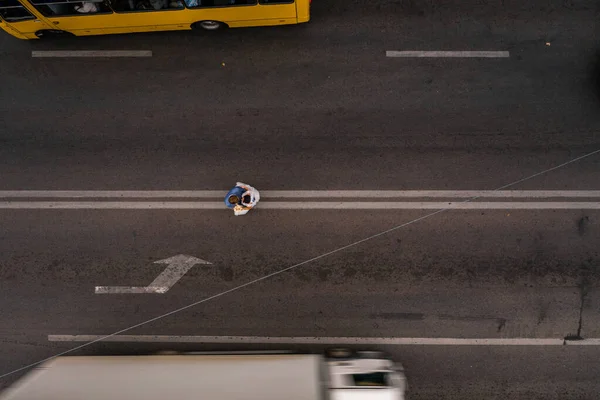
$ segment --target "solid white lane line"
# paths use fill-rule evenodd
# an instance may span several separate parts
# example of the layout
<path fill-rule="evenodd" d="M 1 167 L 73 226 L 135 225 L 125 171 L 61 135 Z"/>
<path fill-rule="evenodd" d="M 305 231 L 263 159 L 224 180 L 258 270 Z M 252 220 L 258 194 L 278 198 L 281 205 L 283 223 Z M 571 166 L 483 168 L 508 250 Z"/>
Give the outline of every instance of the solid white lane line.
<path fill-rule="evenodd" d="M 104 342 L 151 342 L 174 343 L 197 343 L 276 344 L 305 344 L 346 345 L 447 345 L 522 346 L 556 346 L 565 344 L 564 339 L 560 338 L 415 338 L 393 337 L 273 337 L 251 336 L 192 336 L 170 335 L 116 335 L 108 337 L 101 335 L 48 335 L 48 340 L 54 342 L 88 342 L 100 339 Z"/>
<path fill-rule="evenodd" d="M 583 197 L 587 198 L 600 197 L 600 190 L 516 190 L 512 191 L 508 190 L 504 191 L 484 190 L 314 190 L 292 191 L 274 191 L 265 190 L 264 197 L 283 198 L 383 198 L 576 198 Z"/>
<path fill-rule="evenodd" d="M 222 190 L 0 190 L 0 198 L 223 198 L 229 189 Z M 600 190 L 598 192 L 600 197 Z"/>
<path fill-rule="evenodd" d="M 386 51 L 386 57 L 393 57 L 416 58 L 428 58 L 432 57 L 445 58 L 506 58 L 510 57 L 509 51 Z"/>
<path fill-rule="evenodd" d="M 0 203 L 0 209 L 96 209 L 222 209 L 226 207 L 223 202 L 212 202 L 156 201 L 61 201 L 5 201 Z"/>
<path fill-rule="evenodd" d="M 103 58 L 110 57 L 152 57 L 152 51 L 146 50 L 86 50 L 82 51 L 32 51 L 32 58 L 61 58 L 84 57 L 99 57 Z"/>
<path fill-rule="evenodd" d="M 333 202 L 313 202 L 309 201 L 299 202 L 275 202 L 263 201 L 256 207 L 260 209 L 293 210 L 427 210 L 448 209 L 467 210 L 494 209 L 553 210 L 562 209 L 566 210 L 575 209 L 581 210 L 586 209 L 600 209 L 600 202 L 450 202 Z M 28 202 L 19 201 L 5 201 L 0 203 L 0 209 L 76 209 L 95 210 L 118 209 L 139 209 L 143 210 L 158 209 L 185 209 L 210 210 L 225 209 L 223 202 L 158 201 L 151 202 L 147 201 L 35 201 Z"/>
<path fill-rule="evenodd" d="M 598 202 L 265 202 L 258 205 L 264 209 L 322 209 L 345 210 L 390 210 L 409 209 L 418 210 L 457 209 L 461 210 L 498 209 L 527 209 L 531 210 L 546 209 L 600 209 L 600 201 Z"/>
<path fill-rule="evenodd" d="M 261 195 L 265 197 L 278 198 L 587 198 L 600 197 L 600 190 L 504 190 L 500 191 L 488 190 L 301 190 L 297 191 L 275 190 L 261 190 Z M 222 198 L 228 189 L 221 190 L 0 190 L 0 198 Z"/>

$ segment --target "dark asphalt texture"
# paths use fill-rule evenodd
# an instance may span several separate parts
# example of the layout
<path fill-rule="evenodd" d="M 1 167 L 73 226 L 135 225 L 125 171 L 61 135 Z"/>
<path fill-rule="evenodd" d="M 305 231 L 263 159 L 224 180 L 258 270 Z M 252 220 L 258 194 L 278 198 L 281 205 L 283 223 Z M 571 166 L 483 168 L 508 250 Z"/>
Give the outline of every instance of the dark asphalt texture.
<path fill-rule="evenodd" d="M 209 35 L 195 32 L 173 32 L 25 42 L 0 34 L 0 190 L 225 190 L 239 179 L 264 190 L 417 190 L 493 190 L 600 149 L 600 5 L 594 1 L 371 1 L 313 0 L 313 21 L 301 26 L 232 30 Z M 499 338 L 600 337 L 600 212 L 592 210 L 457 210 L 443 213 L 128 332 L 132 334 L 297 336 L 368 336 Z M 0 210 L 0 375 L 77 345 L 47 342 L 47 334 L 109 334 L 426 215 L 430 210 L 284 211 L 258 209 L 239 219 L 227 211 L 137 210 Z M 599 347 L 502 347 L 402 346 L 384 348 L 407 367 L 411 399 L 596 399 L 600 390 Z M 193 268 L 165 295 L 94 295 L 95 285 L 144 286 L 165 268 L 152 262 L 178 254 L 189 254 L 214 263 Z M 520 190 L 600 190 L 600 155 L 595 155 L 511 187 Z M 509 50 L 510 59 L 386 59 L 385 50 Z M 153 50 L 152 59 L 31 59 L 31 50 Z M 220 349 L 224 346 L 99 344 L 80 350 L 82 354 L 144 353 L 172 347 L 190 350 Z M 295 350 L 320 351 L 320 346 L 292 346 Z M 0 379 L 0 388 L 12 382 L 17 374 Z"/>

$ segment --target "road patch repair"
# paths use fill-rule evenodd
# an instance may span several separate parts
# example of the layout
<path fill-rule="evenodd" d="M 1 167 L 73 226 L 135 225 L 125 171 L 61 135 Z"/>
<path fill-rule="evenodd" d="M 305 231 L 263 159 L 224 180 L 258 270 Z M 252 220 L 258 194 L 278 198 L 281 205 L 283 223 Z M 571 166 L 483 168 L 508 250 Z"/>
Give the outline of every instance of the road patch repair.
<path fill-rule="evenodd" d="M 421 190 L 306 190 L 302 191 L 264 190 L 261 194 L 261 202 L 257 209 L 268 210 L 436 210 L 444 209 L 477 210 L 484 209 L 567 210 L 600 209 L 600 190 Z M 173 191 L 159 190 L 146 191 L 126 190 L 105 191 L 97 190 L 47 190 L 0 191 L 0 209 L 89 209 L 93 210 L 120 209 L 178 209 L 223 210 L 223 197 L 227 190 L 223 190 L 177 190 Z"/>

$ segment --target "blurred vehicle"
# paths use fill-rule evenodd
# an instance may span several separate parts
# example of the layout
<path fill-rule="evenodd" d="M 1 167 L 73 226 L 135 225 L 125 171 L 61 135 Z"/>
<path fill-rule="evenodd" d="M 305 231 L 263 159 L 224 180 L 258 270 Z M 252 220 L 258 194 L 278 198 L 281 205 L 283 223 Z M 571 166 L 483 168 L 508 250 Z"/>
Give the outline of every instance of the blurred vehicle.
<path fill-rule="evenodd" d="M 89 0 L 85 1 L 65 0 L 0 0 L 0 28 L 19 39 L 31 39 L 68 34 L 77 36 L 194 29 L 215 30 L 224 28 L 296 24 L 310 21 L 310 0 Z"/>
<path fill-rule="evenodd" d="M 59 357 L 40 365 L 0 395 L 0 400 L 172 400 L 187 399 L 222 400 L 403 400 L 406 384 L 402 367 L 379 353 L 354 353 L 334 354 L 330 357 L 312 354 L 263 354 L 241 355 L 203 354 L 135 356 L 87 356 Z"/>

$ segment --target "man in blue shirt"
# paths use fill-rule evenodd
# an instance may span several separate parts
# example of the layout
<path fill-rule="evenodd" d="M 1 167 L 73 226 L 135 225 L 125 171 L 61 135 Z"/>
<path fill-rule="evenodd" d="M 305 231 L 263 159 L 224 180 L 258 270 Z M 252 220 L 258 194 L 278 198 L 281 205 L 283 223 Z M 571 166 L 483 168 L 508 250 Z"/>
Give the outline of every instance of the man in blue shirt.
<path fill-rule="evenodd" d="M 253 187 L 238 181 L 235 187 L 230 190 L 225 197 L 224 202 L 227 207 L 233 209 L 236 216 L 240 215 L 244 215 L 258 203 L 260 199 L 260 193 Z"/>

